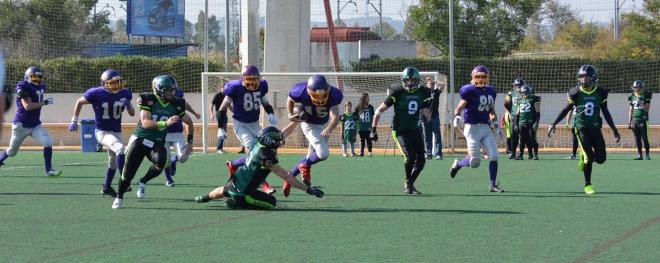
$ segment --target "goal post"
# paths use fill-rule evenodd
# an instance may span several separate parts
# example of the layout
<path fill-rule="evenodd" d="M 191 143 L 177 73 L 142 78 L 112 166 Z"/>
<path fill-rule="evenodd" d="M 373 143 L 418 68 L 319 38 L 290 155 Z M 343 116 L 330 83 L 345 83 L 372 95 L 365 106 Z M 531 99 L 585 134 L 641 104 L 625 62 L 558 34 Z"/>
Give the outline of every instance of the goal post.
<path fill-rule="evenodd" d="M 345 101 L 351 101 L 354 109 L 358 104 L 362 93 L 369 93 L 370 103 L 375 109 L 387 97 L 387 90 L 390 84 L 400 82 L 401 72 L 348 72 L 344 73 L 326 72 L 280 73 L 262 72 L 260 76 L 268 82 L 269 89 L 267 97 L 274 109 L 278 120 L 278 127 L 283 127 L 289 123 L 286 107 L 286 102 L 290 88 L 297 83 L 306 82 L 309 77 L 316 74 L 324 75 L 330 84 L 342 90 L 344 97 L 340 109 L 343 114 Z M 202 87 L 201 104 L 207 108 L 218 87 L 224 86 L 226 82 L 240 78 L 240 72 L 203 72 L 201 76 Z M 440 99 L 440 122 L 446 126 L 450 115 L 449 110 L 453 109 L 453 105 L 448 105 L 449 99 L 453 95 L 453 91 L 449 91 L 446 76 L 437 72 L 420 72 L 421 82 L 425 85 L 425 78 L 432 77 L 440 87 L 444 87 Z M 203 110 L 202 115 L 202 136 L 203 152 L 207 153 L 216 137 L 217 124 L 215 120 L 211 121 L 208 110 Z M 307 148 L 307 144 L 298 128 L 296 132 L 287 139 L 286 147 L 297 148 Z M 232 128 L 231 111 L 228 111 L 228 122 L 226 146 L 240 146 L 240 142 L 236 138 Z M 378 128 L 380 133 L 389 131 L 393 114 L 391 110 L 384 113 Z M 338 126 L 330 137 L 328 143 L 331 148 L 341 147 L 341 126 Z M 452 129 L 443 129 L 442 135 L 445 148 L 453 145 L 452 140 L 453 136 Z M 384 139 L 374 143 L 374 147 L 392 148 L 392 145 L 387 145 Z M 262 126 L 267 123 L 262 112 L 261 117 Z M 443 131 L 449 131 L 450 135 Z"/>

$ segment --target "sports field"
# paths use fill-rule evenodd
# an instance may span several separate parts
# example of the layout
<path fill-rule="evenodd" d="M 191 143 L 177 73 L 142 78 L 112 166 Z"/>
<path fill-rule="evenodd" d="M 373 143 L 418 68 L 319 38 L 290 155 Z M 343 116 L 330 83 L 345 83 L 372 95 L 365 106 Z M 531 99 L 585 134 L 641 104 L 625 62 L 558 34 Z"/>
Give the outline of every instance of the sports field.
<path fill-rule="evenodd" d="M 450 179 L 447 171 L 453 158 L 446 156 L 445 161 L 429 161 L 417 184 L 422 196 L 407 196 L 402 191 L 402 157 L 343 158 L 337 154 L 312 168 L 313 184 L 323 186 L 327 196 L 320 200 L 295 189 L 288 199 L 277 192 L 278 208 L 272 211 L 230 211 L 220 201 L 203 204 L 192 203 L 191 198 L 224 183 L 227 177 L 224 161 L 238 155 L 193 155 L 187 164 L 178 165 L 175 188 L 166 188 L 162 177 L 154 179 L 146 189 L 146 200 L 138 201 L 134 192 L 127 193 L 123 210 L 111 210 L 112 199 L 99 195 L 105 171 L 106 153 L 55 152 L 54 164 L 64 172 L 60 178 L 48 179 L 43 175 L 42 153 L 22 151 L 0 168 L 0 261 L 5 262 L 511 262 L 660 262 L 660 161 L 632 161 L 633 154 L 610 155 L 605 165 L 595 165 L 593 181 L 597 194 L 588 197 L 582 192 L 583 178 L 576 168 L 576 161 L 563 160 L 565 155 L 542 155 L 539 161 L 500 161 L 500 184 L 506 193 L 488 193 L 487 166 L 461 170 L 456 179 Z M 281 155 L 282 165 L 289 168 L 300 155 Z M 142 176 L 147 168 L 146 161 L 137 175 Z M 271 182 L 280 186 L 280 180 L 271 175 Z"/>

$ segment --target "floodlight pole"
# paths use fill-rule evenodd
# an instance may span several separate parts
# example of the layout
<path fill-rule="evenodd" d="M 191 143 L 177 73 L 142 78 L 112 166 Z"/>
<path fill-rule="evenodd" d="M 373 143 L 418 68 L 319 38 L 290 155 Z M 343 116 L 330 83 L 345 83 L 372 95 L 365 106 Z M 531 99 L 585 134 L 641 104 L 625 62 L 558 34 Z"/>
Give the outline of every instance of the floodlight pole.
<path fill-rule="evenodd" d="M 225 43 L 224 55 L 225 71 L 229 71 L 229 38 L 230 40 L 229 35 L 230 34 L 229 30 L 230 18 L 229 20 L 230 10 L 230 5 L 229 0 L 225 0 L 225 14 L 226 12 L 225 21 Z"/>
<path fill-rule="evenodd" d="M 382 10 L 382 0 L 379 0 L 379 8 L 376 8 L 374 4 L 369 0 L 367 0 L 367 4 L 374 8 L 374 9 L 377 13 L 379 16 L 379 34 L 382 40 L 383 36 L 383 29 Z"/>
<path fill-rule="evenodd" d="M 455 79 L 455 72 L 454 37 L 453 0 L 448 0 L 449 22 L 449 64 L 450 62 L 449 71 L 449 78 L 450 76 L 449 83 L 449 93 L 451 97 L 450 99 L 452 107 L 451 108 L 451 112 L 455 108 L 454 93 L 455 87 L 454 83 Z M 455 150 L 455 143 L 454 128 L 449 129 L 450 133 L 451 145 L 452 150 Z M 453 116 L 449 119 L 453 121 Z"/>

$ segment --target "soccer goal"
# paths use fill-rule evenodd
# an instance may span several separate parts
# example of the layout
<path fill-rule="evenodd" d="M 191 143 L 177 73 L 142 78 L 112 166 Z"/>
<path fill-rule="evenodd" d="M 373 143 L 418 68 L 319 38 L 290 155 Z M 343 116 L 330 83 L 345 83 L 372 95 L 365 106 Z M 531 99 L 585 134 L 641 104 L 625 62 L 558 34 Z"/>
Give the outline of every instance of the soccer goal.
<path fill-rule="evenodd" d="M 345 111 L 343 106 L 346 101 L 351 101 L 354 108 L 358 104 L 362 93 L 369 93 L 370 103 L 375 109 L 386 97 L 389 85 L 400 81 L 401 72 L 363 72 L 341 73 L 322 72 L 318 73 L 271 73 L 265 72 L 260 75 L 269 83 L 268 100 L 274 108 L 278 121 L 278 127 L 282 128 L 289 123 L 286 107 L 288 92 L 294 84 L 307 81 L 310 76 L 316 74 L 324 74 L 330 84 L 343 90 L 344 99 L 340 108 L 341 112 Z M 211 104 L 212 97 L 226 82 L 240 78 L 240 72 L 208 72 L 202 74 L 202 94 L 201 103 L 207 107 Z M 439 87 L 445 87 L 440 97 L 440 116 L 442 124 L 447 124 L 450 107 L 448 107 L 448 92 L 446 76 L 437 72 L 420 72 L 422 84 L 427 77 L 432 77 Z M 217 137 L 217 121 L 204 109 L 202 116 L 203 127 L 202 131 L 203 139 L 203 148 L 205 153 L 214 145 Z M 388 137 L 393 114 L 392 110 L 388 110 L 381 119 L 378 129 L 381 138 L 373 147 L 380 148 L 393 148 L 393 142 Z M 287 139 L 286 147 L 293 148 L 302 148 L 307 147 L 306 142 L 299 128 L 296 132 Z M 227 129 L 228 135 L 225 146 L 241 146 L 233 131 L 231 114 L 228 110 L 229 124 Z M 337 127 L 329 140 L 330 148 L 341 148 L 341 126 Z M 443 131 L 443 142 L 448 142 L 453 135 Z M 262 113 L 262 126 L 268 123 Z"/>

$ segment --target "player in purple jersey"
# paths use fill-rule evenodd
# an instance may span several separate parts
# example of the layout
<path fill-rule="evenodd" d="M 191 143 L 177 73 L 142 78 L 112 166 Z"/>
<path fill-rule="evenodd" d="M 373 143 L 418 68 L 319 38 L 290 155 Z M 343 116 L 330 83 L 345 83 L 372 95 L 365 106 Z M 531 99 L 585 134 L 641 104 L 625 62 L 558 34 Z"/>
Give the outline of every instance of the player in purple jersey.
<path fill-rule="evenodd" d="M 300 122 L 304 134 L 309 143 L 308 154 L 297 162 L 291 171 L 291 175 L 296 176 L 301 172 L 303 175 L 303 181 L 307 186 L 311 185 L 311 166 L 328 158 L 329 152 L 327 140 L 339 122 L 340 115 L 339 106 L 344 98 L 342 92 L 338 89 L 329 85 L 326 79 L 323 75 L 312 75 L 305 84 L 305 82 L 299 83 L 294 85 L 289 92 L 289 97 L 287 103 L 287 109 L 290 120 L 294 122 Z M 288 196 L 291 188 L 290 184 L 286 182 L 283 185 L 284 196 Z M 300 104 L 302 111 L 298 114 L 294 115 L 293 109 L 296 103 Z"/>
<path fill-rule="evenodd" d="M 276 126 L 277 122 L 273 108 L 268 101 L 266 95 L 268 91 L 268 84 L 266 80 L 261 78 L 260 72 L 256 66 L 252 65 L 245 65 L 241 71 L 241 76 L 239 80 L 233 80 L 226 83 L 223 90 L 225 97 L 219 110 L 221 114 L 225 114 L 231 104 L 234 131 L 238 139 L 242 144 L 243 147 L 249 150 L 256 142 L 257 135 L 261 129 L 259 122 L 260 112 L 260 105 L 264 108 L 271 126 Z M 268 182 L 264 181 L 261 189 L 265 192 L 271 194 L 275 192 Z M 244 165 L 244 157 L 229 163 L 230 169 L 232 163 L 237 167 Z M 226 138 L 226 132 L 223 128 L 219 128 L 218 137 Z M 226 119 L 222 119 L 219 127 L 226 127 Z"/>
<path fill-rule="evenodd" d="M 175 155 L 171 156 L 169 167 L 165 169 L 166 187 L 173 187 L 174 183 L 172 176 L 176 175 L 176 164 L 180 162 L 181 163 L 187 162 L 189 155 L 186 154 L 187 144 L 183 134 L 184 127 L 182 122 L 178 122 L 168 128 L 164 146 L 169 150 L 169 146 L 174 146 L 176 151 Z M 184 98 L 184 90 L 179 86 L 177 81 L 172 77 L 172 82 L 175 83 L 175 97 L 180 98 Z M 186 110 L 192 113 L 198 119 L 200 118 L 200 114 L 195 111 L 187 101 L 185 104 Z"/>
<path fill-rule="evenodd" d="M 29 135 L 44 146 L 43 150 L 46 175 L 50 178 L 60 176 L 62 171 L 57 171 L 52 168 L 52 140 L 46 129 L 42 127 L 40 119 L 41 107 L 52 104 L 54 101 L 52 97 L 44 99 L 44 94 L 46 89 L 46 85 L 43 80 L 44 72 L 38 66 L 31 66 L 25 71 L 24 80 L 18 82 L 16 86 L 16 103 L 17 108 L 14 120 L 12 126 L 12 134 L 9 148 L 0 153 L 0 166 L 3 165 L 5 160 L 16 155 L 24 139 Z"/>
<path fill-rule="evenodd" d="M 467 142 L 468 154 L 465 158 L 461 160 L 455 159 L 450 171 L 451 178 L 454 178 L 459 170 L 463 167 L 469 166 L 473 168 L 479 167 L 481 160 L 481 154 L 480 149 L 483 145 L 489 156 L 490 192 L 504 192 L 497 184 L 498 161 L 499 155 L 497 148 L 496 138 L 493 133 L 493 128 L 501 137 L 501 131 L 498 123 L 494 105 L 496 94 L 495 88 L 489 84 L 490 70 L 484 66 L 479 65 L 473 69 L 471 75 L 473 83 L 464 85 L 460 89 L 460 94 L 461 100 L 454 111 L 454 119 L 453 126 L 458 127 L 462 119 L 466 123 L 463 132 Z"/>
<path fill-rule="evenodd" d="M 78 131 L 78 118 L 83 105 L 91 104 L 94 111 L 96 128 L 95 135 L 97 141 L 108 149 L 108 166 L 105 179 L 102 190 L 102 194 L 116 197 L 116 192 L 112 187 L 112 181 L 117 170 L 122 174 L 125 161 L 125 146 L 122 141 L 121 130 L 122 115 L 125 108 L 130 116 L 135 116 L 135 110 L 131 103 L 132 97 L 132 92 L 128 89 L 124 89 L 124 80 L 118 71 L 112 69 L 108 69 L 102 73 L 100 80 L 101 86 L 89 88 L 82 97 L 78 99 L 74 107 L 74 112 L 69 127 L 69 131 L 74 132 Z"/>

